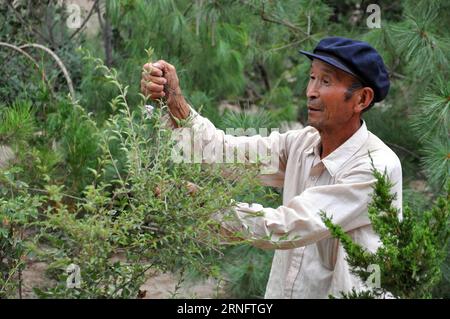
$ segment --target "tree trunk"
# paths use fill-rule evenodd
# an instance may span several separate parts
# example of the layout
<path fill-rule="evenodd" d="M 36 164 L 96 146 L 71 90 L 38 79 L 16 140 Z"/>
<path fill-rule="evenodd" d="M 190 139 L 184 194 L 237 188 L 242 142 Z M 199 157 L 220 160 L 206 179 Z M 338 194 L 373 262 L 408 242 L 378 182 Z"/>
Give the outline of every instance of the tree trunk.
<path fill-rule="evenodd" d="M 5 145 L 0 145 L 0 169 L 6 168 L 8 166 L 8 162 L 9 162 L 15 158 L 15 155 L 13 151 L 9 146 Z"/>

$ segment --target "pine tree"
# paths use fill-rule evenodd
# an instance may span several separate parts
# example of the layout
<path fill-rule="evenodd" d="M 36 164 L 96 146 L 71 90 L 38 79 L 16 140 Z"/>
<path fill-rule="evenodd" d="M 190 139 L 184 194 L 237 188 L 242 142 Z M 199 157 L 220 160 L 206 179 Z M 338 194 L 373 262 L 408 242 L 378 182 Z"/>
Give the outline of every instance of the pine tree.
<path fill-rule="evenodd" d="M 386 175 L 376 170 L 373 165 L 373 173 L 377 180 L 374 186 L 373 200 L 369 206 L 368 214 L 373 226 L 374 231 L 379 234 L 382 245 L 375 253 L 371 253 L 355 242 L 351 238 L 340 226 L 333 224 L 331 217 L 327 217 L 325 212 L 322 212 L 322 218 L 332 235 L 340 240 L 347 254 L 347 260 L 353 273 L 361 278 L 363 282 L 367 282 L 372 273 L 374 265 L 380 268 L 380 287 L 374 287 L 368 292 L 358 292 L 354 291 L 349 294 L 343 293 L 342 297 L 346 298 L 373 297 L 418 298 L 431 298 L 432 288 L 441 280 L 441 266 L 446 256 L 448 243 L 450 235 L 450 209 L 449 205 L 450 193 L 450 182 L 446 195 L 437 199 L 436 203 L 430 210 L 423 212 L 416 212 L 405 206 L 403 210 L 403 218 L 399 219 L 399 210 L 392 205 L 396 195 L 391 193 L 392 185 Z"/>

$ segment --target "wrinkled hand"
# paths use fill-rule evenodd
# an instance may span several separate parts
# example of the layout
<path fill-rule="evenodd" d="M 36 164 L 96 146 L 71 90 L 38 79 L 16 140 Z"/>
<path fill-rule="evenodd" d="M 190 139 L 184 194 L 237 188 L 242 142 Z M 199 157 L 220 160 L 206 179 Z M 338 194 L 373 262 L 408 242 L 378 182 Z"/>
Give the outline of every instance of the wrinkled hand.
<path fill-rule="evenodd" d="M 152 99 L 156 100 L 160 98 L 166 98 L 167 104 L 172 115 L 178 119 L 184 119 L 188 117 L 190 112 L 190 109 L 183 97 L 175 67 L 163 60 L 160 60 L 154 63 L 148 63 L 143 66 L 143 69 L 141 81 L 141 91 L 143 95 Z"/>
<path fill-rule="evenodd" d="M 193 197 L 197 195 L 197 194 L 201 189 L 201 187 L 194 183 L 190 182 L 186 181 L 188 182 L 185 182 L 185 186 L 188 194 Z M 154 197 L 160 198 L 164 195 L 162 191 L 160 186 L 158 184 L 153 190 L 153 194 L 156 196 Z"/>

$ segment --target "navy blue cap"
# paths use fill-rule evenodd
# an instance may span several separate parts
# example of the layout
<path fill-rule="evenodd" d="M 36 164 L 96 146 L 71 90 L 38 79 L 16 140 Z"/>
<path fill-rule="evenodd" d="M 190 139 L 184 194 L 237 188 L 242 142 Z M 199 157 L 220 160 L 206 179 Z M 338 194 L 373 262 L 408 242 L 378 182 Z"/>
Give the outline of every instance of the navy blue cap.
<path fill-rule="evenodd" d="M 318 59 L 346 72 L 354 76 L 360 80 L 363 85 L 370 87 L 374 90 L 374 102 L 380 102 L 385 98 L 389 91 L 390 83 L 388 74 L 382 58 L 376 50 L 366 42 L 340 37 L 329 37 L 321 40 L 312 53 L 302 50 L 298 51 L 311 59 Z"/>

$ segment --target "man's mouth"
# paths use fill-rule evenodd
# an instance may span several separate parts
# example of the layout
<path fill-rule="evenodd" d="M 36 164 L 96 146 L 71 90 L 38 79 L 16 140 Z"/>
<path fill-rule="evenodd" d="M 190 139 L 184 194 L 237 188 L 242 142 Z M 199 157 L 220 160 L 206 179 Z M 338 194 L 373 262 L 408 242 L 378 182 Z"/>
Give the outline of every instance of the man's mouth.
<path fill-rule="evenodd" d="M 323 111 L 318 107 L 316 107 L 308 105 L 308 111 L 311 112 L 316 112 Z"/>

